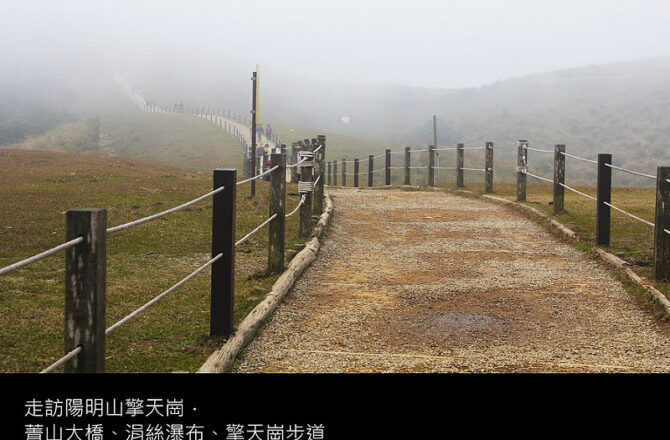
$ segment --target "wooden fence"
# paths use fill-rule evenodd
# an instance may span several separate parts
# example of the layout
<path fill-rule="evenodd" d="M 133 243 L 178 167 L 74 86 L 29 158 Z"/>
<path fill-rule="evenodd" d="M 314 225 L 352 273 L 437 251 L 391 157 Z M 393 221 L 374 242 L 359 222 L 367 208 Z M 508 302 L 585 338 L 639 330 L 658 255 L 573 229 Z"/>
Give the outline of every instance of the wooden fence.
<path fill-rule="evenodd" d="M 284 270 L 284 259 L 286 218 L 300 211 L 300 238 L 310 237 L 313 225 L 313 214 L 319 215 L 323 209 L 324 186 L 323 179 L 326 138 L 320 134 L 302 153 L 302 160 L 287 166 L 285 153 L 273 153 L 270 157 L 271 164 L 267 170 L 245 180 L 237 181 L 238 173 L 236 169 L 214 169 L 213 174 L 213 190 L 195 199 L 156 214 L 124 224 L 107 228 L 107 210 L 98 208 L 74 209 L 66 212 L 66 242 L 42 253 L 0 269 L 0 276 L 65 250 L 65 321 L 64 356 L 41 372 L 47 373 L 64 364 L 65 372 L 105 372 L 105 344 L 107 335 L 135 317 L 211 265 L 210 320 L 210 335 L 228 338 L 233 332 L 235 261 L 235 248 L 264 227 L 269 225 L 268 260 L 268 272 L 280 272 Z M 110 327 L 106 327 L 106 240 L 108 234 L 118 232 L 178 211 L 210 197 L 213 203 L 212 228 L 212 258 L 186 277 Z M 235 241 L 237 186 L 259 179 L 266 175 L 270 178 L 269 217 L 241 239 Z M 286 169 L 300 167 L 301 180 L 298 184 L 301 197 L 297 207 L 286 215 Z"/>

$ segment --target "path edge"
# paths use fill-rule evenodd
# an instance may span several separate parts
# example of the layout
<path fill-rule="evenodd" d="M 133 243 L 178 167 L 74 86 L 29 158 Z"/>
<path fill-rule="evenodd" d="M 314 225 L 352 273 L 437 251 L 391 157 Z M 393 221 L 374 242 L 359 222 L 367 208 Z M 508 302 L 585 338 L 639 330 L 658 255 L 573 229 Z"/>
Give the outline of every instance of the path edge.
<path fill-rule="evenodd" d="M 591 250 L 599 256 L 601 260 L 613 267 L 621 271 L 632 281 L 638 286 L 647 291 L 660 305 L 668 316 L 670 316 L 670 300 L 661 292 L 654 287 L 649 280 L 636 274 L 632 269 L 631 264 L 600 248 L 591 246 Z M 523 208 L 536 215 L 547 220 L 569 238 L 573 240 L 577 240 L 577 234 L 566 226 L 543 213 L 531 207 L 506 199 L 485 194 L 480 197 L 494 201 Z"/>
<path fill-rule="evenodd" d="M 243 319 L 234 335 L 219 349 L 210 355 L 196 373 L 224 373 L 231 367 L 240 351 L 250 343 L 265 320 L 271 316 L 287 293 L 288 293 L 307 267 L 315 261 L 321 246 L 320 238 L 328 224 L 333 211 L 333 205 L 330 196 L 326 191 L 324 198 L 326 205 L 314 229 L 311 240 L 305 246 L 292 260 L 287 268 L 277 280 L 264 300 L 260 303 Z"/>

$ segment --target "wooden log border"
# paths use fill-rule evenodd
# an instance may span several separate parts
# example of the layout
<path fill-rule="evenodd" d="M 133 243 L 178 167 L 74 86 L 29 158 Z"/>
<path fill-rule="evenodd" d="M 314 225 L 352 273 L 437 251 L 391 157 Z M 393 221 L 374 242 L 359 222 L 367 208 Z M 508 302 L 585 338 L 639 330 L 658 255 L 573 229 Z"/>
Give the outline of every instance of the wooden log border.
<path fill-rule="evenodd" d="M 288 293 L 304 271 L 311 263 L 315 261 L 321 245 L 320 238 L 330 219 L 333 209 L 332 200 L 327 192 L 324 197 L 326 204 L 324 211 L 321 215 L 312 233 L 312 237 L 303 250 L 294 257 L 288 267 L 275 283 L 265 299 L 260 303 L 243 319 L 234 335 L 218 350 L 211 354 L 196 373 L 219 373 L 226 372 L 232 365 L 240 351 L 252 341 L 257 331 L 265 320 L 270 317 L 280 303 L 284 296 Z"/>

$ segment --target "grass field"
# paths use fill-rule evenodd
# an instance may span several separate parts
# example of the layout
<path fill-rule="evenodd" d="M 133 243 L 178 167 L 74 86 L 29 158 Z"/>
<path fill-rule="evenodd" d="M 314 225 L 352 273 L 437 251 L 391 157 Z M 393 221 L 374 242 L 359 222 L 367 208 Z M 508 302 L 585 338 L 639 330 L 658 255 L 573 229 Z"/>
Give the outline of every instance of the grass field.
<path fill-rule="evenodd" d="M 65 210 L 78 207 L 99 207 L 108 209 L 108 226 L 113 226 L 172 207 L 210 191 L 212 186 L 211 172 L 192 172 L 142 161 L 83 154 L 1 149 L 0 157 L 0 268 L 64 242 Z M 111 325 L 191 272 L 208 259 L 211 251 L 211 198 L 184 210 L 128 230 L 108 235 L 107 282 L 107 326 Z M 194 371 L 222 341 L 209 339 L 209 270 L 206 270 L 137 318 L 110 335 L 107 346 L 107 372 L 167 372 L 177 370 Z M 0 372 L 38 372 L 63 355 L 64 254 L 59 254 L 3 276 L 0 289 Z M 268 292 L 278 275 L 266 276 L 267 232 L 265 228 L 237 249 L 235 319 L 238 323 Z M 259 181 L 255 199 L 248 198 L 249 184 L 238 187 L 237 238 L 241 237 L 265 219 L 268 211 L 267 184 Z M 287 250 L 297 242 L 298 216 L 287 219 Z M 287 209 L 293 209 L 299 197 L 288 195 Z"/>

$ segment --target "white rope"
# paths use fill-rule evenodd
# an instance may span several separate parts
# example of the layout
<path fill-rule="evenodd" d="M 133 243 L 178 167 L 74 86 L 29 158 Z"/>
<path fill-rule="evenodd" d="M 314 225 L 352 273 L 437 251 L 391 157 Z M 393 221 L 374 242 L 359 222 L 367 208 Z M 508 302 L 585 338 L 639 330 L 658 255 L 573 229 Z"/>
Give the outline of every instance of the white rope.
<path fill-rule="evenodd" d="M 120 225 L 106 229 L 106 233 L 110 233 L 129 228 L 143 223 L 172 213 L 182 209 L 196 203 L 221 191 L 225 189 L 225 187 L 221 187 L 190 201 L 178 206 L 144 218 Z"/>
<path fill-rule="evenodd" d="M 554 151 L 552 150 L 548 150 L 538 149 L 530 147 L 526 146 L 528 145 L 523 145 L 523 149 L 524 147 L 525 149 L 539 152 L 544 153 L 554 153 Z"/>
<path fill-rule="evenodd" d="M 530 173 L 526 171 L 522 173 L 538 179 L 541 180 L 546 181 L 552 183 L 553 183 L 553 180 L 547 179 L 543 177 L 538 176 Z"/>
<path fill-rule="evenodd" d="M 566 156 L 579 160 L 596 164 L 598 164 L 598 162 L 594 160 L 584 158 L 572 155 L 565 152 L 560 151 L 560 153 Z"/>
<path fill-rule="evenodd" d="M 321 178 L 321 175 L 319 175 L 314 182 L 314 185 L 315 187 Z"/>
<path fill-rule="evenodd" d="M 670 231 L 667 229 L 663 229 L 665 233 L 669 234 L 670 236 Z"/>
<path fill-rule="evenodd" d="M 456 167 L 434 167 L 434 169 L 452 170 L 456 170 L 458 168 Z"/>
<path fill-rule="evenodd" d="M 615 169 L 636 175 L 653 179 L 657 179 L 657 177 L 653 175 L 646 174 L 630 170 L 615 166 L 614 165 L 605 163 L 604 165 L 609 167 Z"/>
<path fill-rule="evenodd" d="M 320 146 L 313 151 L 313 153 L 317 153 L 319 150 L 323 148 L 323 145 Z"/>
<path fill-rule="evenodd" d="M 423 149 L 425 150 L 410 150 L 410 153 L 427 152 L 431 150 L 425 149 Z M 435 151 L 437 150 L 432 150 Z"/>
<path fill-rule="evenodd" d="M 237 182 L 236 185 L 238 186 L 251 181 L 259 178 L 265 175 L 270 173 L 280 167 L 277 164 L 276 166 L 269 169 L 262 173 L 255 176 L 242 181 Z"/>
<path fill-rule="evenodd" d="M 48 373 L 52 371 L 59 366 L 66 362 L 70 359 L 74 357 L 82 351 L 82 346 L 79 346 L 74 349 L 58 360 L 40 372 L 42 374 Z"/>
<path fill-rule="evenodd" d="M 444 151 L 453 150 L 457 150 L 457 147 L 444 147 L 446 148 L 442 148 L 434 149 L 434 151 Z M 427 151 L 426 149 L 425 151 Z"/>
<path fill-rule="evenodd" d="M 299 161 L 294 164 L 285 166 L 288 168 L 295 167 L 304 162 L 308 160 L 308 158 L 305 158 Z"/>
<path fill-rule="evenodd" d="M 485 169 L 481 169 L 467 168 L 461 168 L 462 170 L 473 171 L 486 171 Z"/>
<path fill-rule="evenodd" d="M 385 153 L 383 153 L 376 156 L 373 156 L 373 160 L 375 158 L 377 158 L 385 156 Z"/>
<path fill-rule="evenodd" d="M 466 150 L 478 150 L 485 149 L 488 147 L 464 147 L 461 149 Z"/>
<path fill-rule="evenodd" d="M 0 276 L 27 265 L 52 255 L 62 250 L 64 250 L 74 246 L 84 241 L 84 237 L 79 237 L 74 239 L 43 252 L 13 264 L 4 268 L 0 269 Z"/>
<path fill-rule="evenodd" d="M 299 209 L 304 203 L 305 199 L 305 195 L 303 195 L 300 200 L 298 204 L 294 210 L 290 213 L 285 215 L 285 218 L 288 218 L 297 212 Z"/>
<path fill-rule="evenodd" d="M 373 174 L 381 171 L 385 171 L 385 168 L 380 168 L 380 169 L 372 171 Z"/>
<path fill-rule="evenodd" d="M 597 198 L 584 193 L 579 191 L 564 184 L 559 182 L 559 185 L 567 189 L 583 196 L 592 200 L 597 201 Z"/>
<path fill-rule="evenodd" d="M 241 239 L 236 242 L 234 246 L 237 246 L 243 243 L 252 235 L 266 225 L 275 218 L 278 214 L 276 213 L 270 217 L 253 230 Z"/>
<path fill-rule="evenodd" d="M 649 222 L 625 211 L 607 202 L 603 201 L 604 204 L 628 216 L 646 224 L 650 226 L 655 227 L 654 223 Z"/>
<path fill-rule="evenodd" d="M 201 266 L 193 272 L 174 285 L 157 296 L 116 323 L 105 330 L 105 335 L 109 334 L 116 329 L 138 315 L 165 296 L 177 288 L 222 257 L 223 253 L 222 252 Z"/>

